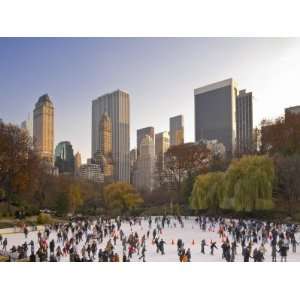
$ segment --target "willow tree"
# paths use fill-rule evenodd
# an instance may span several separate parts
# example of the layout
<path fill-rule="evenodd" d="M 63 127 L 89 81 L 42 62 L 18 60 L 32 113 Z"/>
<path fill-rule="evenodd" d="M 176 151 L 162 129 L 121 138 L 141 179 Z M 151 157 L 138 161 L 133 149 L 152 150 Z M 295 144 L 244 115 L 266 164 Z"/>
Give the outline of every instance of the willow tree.
<path fill-rule="evenodd" d="M 233 161 L 226 173 L 224 186 L 225 190 L 225 196 L 221 205 L 222 208 L 230 208 L 236 211 L 251 212 L 250 211 L 271 209 L 273 207 L 272 194 L 272 186 L 274 178 L 274 168 L 273 161 L 269 158 L 265 156 L 245 156 L 238 160 Z"/>
<path fill-rule="evenodd" d="M 222 201 L 224 197 L 224 181 L 225 173 L 221 172 L 211 172 L 206 174 L 197 176 L 195 181 L 190 199 L 189 198 L 191 208 L 197 210 L 211 209 L 211 210 L 215 211 L 219 208 Z"/>

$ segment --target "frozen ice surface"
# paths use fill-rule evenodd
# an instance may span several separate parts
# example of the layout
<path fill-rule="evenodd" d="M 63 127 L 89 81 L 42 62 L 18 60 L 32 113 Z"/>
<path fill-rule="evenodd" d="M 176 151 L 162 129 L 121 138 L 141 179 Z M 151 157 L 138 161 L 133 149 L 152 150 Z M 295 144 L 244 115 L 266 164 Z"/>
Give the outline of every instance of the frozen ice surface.
<path fill-rule="evenodd" d="M 146 240 L 146 262 L 178 262 L 179 260 L 177 253 L 177 239 L 183 239 L 185 249 L 190 248 L 191 250 L 191 262 L 225 262 L 222 258 L 222 251 L 221 247 L 222 241 L 217 232 L 219 227 L 216 227 L 215 231 L 203 231 L 191 216 L 188 220 L 184 220 L 184 228 L 181 228 L 180 224 L 176 221 L 176 228 L 173 224 L 174 222 L 172 219 L 170 227 L 166 224 L 160 236 L 166 243 L 165 246 L 165 255 L 158 254 L 156 251 L 156 245 L 152 243 L 152 231 L 155 225 L 153 217 L 152 227 L 150 231 L 149 239 Z M 121 228 L 128 238 L 131 231 L 139 233 L 139 238 L 148 231 L 148 222 L 143 220 L 141 227 L 137 224 L 132 226 L 131 229 L 128 222 L 123 221 Z M 14 245 L 19 245 L 25 242 L 25 237 L 23 233 L 2 235 L 8 239 L 8 245 L 7 249 L 10 249 Z M 218 249 L 215 249 L 214 256 L 210 254 L 210 246 L 205 246 L 205 254 L 201 254 L 200 242 L 205 238 L 206 244 L 210 245 L 210 241 L 216 241 Z M 296 253 L 293 253 L 290 245 L 290 250 L 288 251 L 287 262 L 296 261 L 300 262 L 300 246 L 298 246 Z M 26 240 L 28 243 L 33 240 L 35 244 L 35 251 L 37 251 L 38 244 L 37 231 L 33 232 L 30 232 Z M 265 254 L 265 262 L 271 262 L 271 248 L 268 242 L 265 246 L 267 251 Z M 237 245 L 237 253 L 235 261 L 243 261 L 242 248 L 240 244 Z M 113 252 L 117 252 L 122 260 L 122 245 L 119 238 Z M 59 244 L 62 248 L 62 243 L 57 243 L 56 233 L 53 231 L 50 235 L 48 242 L 50 242 L 53 238 L 55 241 L 55 249 Z M 109 238 L 107 236 L 100 245 L 98 242 L 98 251 L 101 247 L 103 251 Z M 137 254 L 135 252 L 131 261 L 135 262 L 140 261 Z M 81 242 L 77 247 L 79 255 L 81 253 L 81 249 L 85 242 Z M 69 261 L 69 256 L 64 256 L 60 261 Z M 296 239 L 299 243 L 300 238 L 300 234 L 296 232 Z M 254 244 L 252 249 L 260 247 L 260 241 L 258 244 Z M 277 257 L 277 261 L 280 261 L 280 256 L 278 252 Z M 30 253 L 30 247 L 29 245 L 28 253 Z M 97 256 L 95 261 L 99 261 Z"/>

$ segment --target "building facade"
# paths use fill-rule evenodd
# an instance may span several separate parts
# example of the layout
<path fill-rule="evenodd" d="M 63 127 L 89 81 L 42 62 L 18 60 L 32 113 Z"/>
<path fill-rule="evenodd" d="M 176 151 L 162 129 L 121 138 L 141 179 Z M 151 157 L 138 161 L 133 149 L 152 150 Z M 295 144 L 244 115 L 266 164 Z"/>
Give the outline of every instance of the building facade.
<path fill-rule="evenodd" d="M 130 143 L 130 101 L 129 94 L 120 90 L 104 95 L 92 101 L 92 158 L 97 151 L 101 151 L 101 137 L 100 120 L 105 112 L 110 119 L 112 128 L 112 150 L 113 172 L 113 179 L 116 181 L 130 182 L 130 159 L 129 155 Z"/>
<path fill-rule="evenodd" d="M 105 181 L 107 182 L 111 182 L 113 178 L 113 171 L 112 148 L 112 123 L 107 113 L 104 113 L 101 118 L 100 123 L 100 154 L 97 150 L 95 160 L 100 164 L 102 172 L 103 172 Z"/>
<path fill-rule="evenodd" d="M 140 152 L 140 146 L 143 139 L 146 135 L 150 136 L 152 139 L 153 141 L 154 139 L 154 127 L 145 127 L 147 128 L 142 128 L 137 130 L 137 156 L 139 156 Z"/>
<path fill-rule="evenodd" d="M 261 130 L 257 127 L 253 129 L 253 147 L 254 153 L 259 152 L 260 152 L 261 146 Z"/>
<path fill-rule="evenodd" d="M 170 132 L 169 130 L 170 137 L 170 146 L 172 146 L 182 144 L 184 143 L 184 120 L 183 115 L 179 115 L 170 118 Z"/>
<path fill-rule="evenodd" d="M 78 151 L 75 155 L 74 160 L 74 172 L 75 176 L 79 176 L 80 174 L 81 159 L 81 155 Z"/>
<path fill-rule="evenodd" d="M 70 142 L 68 141 L 63 141 L 58 144 L 55 149 L 55 165 L 58 169 L 59 170 L 59 174 L 68 175 L 74 175 L 74 167 L 75 163 L 74 156 L 73 148 Z"/>
<path fill-rule="evenodd" d="M 33 134 L 34 146 L 39 155 L 43 158 L 52 163 L 53 163 L 53 158 L 54 136 L 54 107 L 52 102 L 47 94 L 41 96 L 35 106 L 33 114 Z"/>
<path fill-rule="evenodd" d="M 198 144 L 202 144 L 206 146 L 206 148 L 210 151 L 213 156 L 224 159 L 225 157 L 226 159 L 226 149 L 224 145 L 216 140 L 201 140 L 196 143 Z"/>
<path fill-rule="evenodd" d="M 99 165 L 98 164 L 88 163 L 80 166 L 80 177 L 93 182 L 99 183 L 103 183 L 104 181 L 104 175 Z"/>
<path fill-rule="evenodd" d="M 137 159 L 137 149 L 132 149 L 130 152 L 130 166 L 132 166 L 136 163 Z"/>
<path fill-rule="evenodd" d="M 22 122 L 20 127 L 25 130 L 26 130 L 28 134 L 32 139 L 33 137 L 33 122 L 32 113 L 29 113 L 27 119 Z"/>
<path fill-rule="evenodd" d="M 198 88 L 194 90 L 195 120 L 195 141 L 206 140 L 217 140 L 225 146 L 227 154 L 233 156 L 236 149 L 236 100 L 238 92 L 237 83 L 232 79 L 228 79 L 223 81 L 222 81 Z"/>
<path fill-rule="evenodd" d="M 140 154 L 137 160 L 137 166 L 134 178 L 134 183 L 135 187 L 139 190 L 149 191 L 153 190 L 155 182 L 154 178 L 155 166 L 155 153 L 154 140 L 150 136 L 146 135 L 142 140 L 140 146 Z"/>
<path fill-rule="evenodd" d="M 170 140 L 169 133 L 165 131 L 155 135 L 155 147 L 156 165 L 156 169 L 159 174 L 163 171 L 164 167 L 164 160 L 165 152 L 169 149 L 170 145 Z"/>
<path fill-rule="evenodd" d="M 136 170 L 137 156 L 137 151 L 136 149 L 132 149 L 130 152 L 130 184 L 134 184 L 135 180 L 134 178 Z"/>
<path fill-rule="evenodd" d="M 107 113 L 104 113 L 100 121 L 100 149 L 101 153 L 105 156 L 111 156 L 112 152 L 112 123 Z"/>
<path fill-rule="evenodd" d="M 246 92 L 246 90 L 241 90 L 237 96 L 236 107 L 236 121 L 237 125 L 236 136 L 236 153 L 239 155 L 248 154 L 252 153 L 254 149 L 253 144 L 253 109 L 252 92 Z"/>

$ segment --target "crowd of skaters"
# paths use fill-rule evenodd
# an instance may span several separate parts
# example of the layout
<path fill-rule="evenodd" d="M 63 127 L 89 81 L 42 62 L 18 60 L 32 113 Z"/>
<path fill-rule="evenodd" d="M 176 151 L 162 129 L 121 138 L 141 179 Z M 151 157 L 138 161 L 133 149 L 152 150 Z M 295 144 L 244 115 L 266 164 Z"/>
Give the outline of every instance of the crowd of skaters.
<path fill-rule="evenodd" d="M 268 222 L 264 222 L 256 220 L 231 220 L 220 218 L 197 217 L 195 221 L 199 224 L 201 231 L 216 231 L 222 241 L 221 245 L 222 251 L 222 259 L 224 259 L 228 262 L 234 262 L 237 254 L 237 247 L 240 246 L 242 250 L 241 252 L 244 262 L 249 262 L 251 258 L 255 262 L 261 262 L 265 260 L 266 249 L 265 245 L 269 243 L 271 247 L 271 254 L 272 262 L 276 262 L 278 253 L 281 261 L 287 261 L 288 252 L 292 247 L 292 252 L 296 253 L 297 246 L 299 243 L 296 239 L 296 233 L 299 227 L 295 224 L 283 224 Z M 214 256 L 214 249 L 217 249 L 216 241 L 211 241 L 208 245 L 205 240 L 201 240 L 201 253 L 205 255 L 205 247 L 210 246 L 210 254 Z"/>
<path fill-rule="evenodd" d="M 156 255 L 165 255 L 165 246 L 166 242 L 163 238 L 163 231 L 166 227 L 170 230 L 180 227 L 184 229 L 185 221 L 190 217 L 172 216 L 164 216 L 160 217 L 143 217 L 123 218 L 119 217 L 115 219 L 101 217 L 97 218 L 76 218 L 66 223 L 60 223 L 45 226 L 44 230 L 34 232 L 37 236 L 36 243 L 28 237 L 29 230 L 25 225 L 24 230 L 24 242 L 19 245 L 14 245 L 8 250 L 8 237 L 0 236 L 0 254 L 9 256 L 11 261 L 24 259 L 33 262 L 59 262 L 64 258 L 73 262 L 91 262 L 95 261 L 104 262 L 131 262 L 134 257 L 143 262 L 147 261 L 147 247 L 151 244 L 156 246 Z M 215 250 L 221 248 L 222 260 L 229 262 L 235 262 L 237 255 L 242 255 L 243 261 L 263 262 L 266 258 L 266 245 L 271 246 L 271 258 L 273 262 L 280 261 L 286 261 L 289 251 L 296 253 L 299 242 L 296 240 L 297 224 L 282 224 L 255 220 L 229 219 L 200 216 L 193 219 L 193 228 L 198 229 L 200 237 L 202 232 L 213 232 L 217 234 L 220 242 L 218 248 L 216 240 L 209 240 L 201 239 L 200 244 L 201 255 L 216 255 Z M 178 261 L 183 262 L 192 262 L 192 249 L 184 246 L 183 237 L 171 242 L 177 245 Z M 123 227 L 124 222 L 129 225 L 130 231 L 126 233 Z M 122 255 L 117 252 L 117 243 L 121 245 Z M 137 232 L 136 226 L 143 230 Z"/>

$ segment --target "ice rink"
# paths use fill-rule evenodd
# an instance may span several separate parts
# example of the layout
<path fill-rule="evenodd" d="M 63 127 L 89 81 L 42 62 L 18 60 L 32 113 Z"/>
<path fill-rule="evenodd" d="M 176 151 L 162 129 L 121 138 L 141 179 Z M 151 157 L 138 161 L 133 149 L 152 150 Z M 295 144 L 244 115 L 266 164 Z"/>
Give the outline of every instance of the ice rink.
<path fill-rule="evenodd" d="M 156 245 L 152 243 L 152 231 L 154 228 L 154 221 L 152 224 L 149 239 L 146 240 L 146 262 L 178 262 L 179 260 L 177 252 L 177 239 L 183 239 L 185 249 L 190 248 L 191 252 L 191 262 L 225 262 L 222 258 L 222 251 L 221 247 L 222 241 L 217 232 L 219 227 L 216 227 L 214 231 L 203 231 L 196 222 L 194 218 L 191 217 L 184 221 L 184 225 L 183 229 L 177 221 L 172 220 L 170 226 L 166 225 L 159 236 L 166 242 L 165 247 L 165 255 L 156 252 Z M 27 243 L 33 240 L 35 244 L 35 252 L 38 248 L 38 242 L 37 231 L 29 233 L 27 238 L 25 241 L 25 235 L 22 233 L 18 233 L 3 235 L 3 237 L 7 237 L 8 241 L 8 245 L 7 249 L 10 249 L 14 245 L 20 245 L 26 241 Z M 140 239 L 144 233 L 146 235 L 149 229 L 147 221 L 142 221 L 141 227 L 137 224 L 130 227 L 129 222 L 122 222 L 121 228 L 127 237 L 132 232 L 138 232 Z M 288 252 L 287 261 L 300 261 L 300 245 L 296 253 L 292 253 L 291 245 Z M 266 250 L 265 257 L 265 262 L 271 262 L 271 248 L 268 242 L 265 246 Z M 122 245 L 120 240 L 118 238 L 114 251 L 118 253 L 121 260 L 122 256 Z M 237 245 L 237 253 L 235 261 L 243 261 L 242 248 L 240 244 Z M 50 235 L 48 243 L 53 239 L 55 240 L 55 249 L 59 244 L 62 248 L 62 243 L 58 243 L 57 240 L 56 234 L 53 230 Z M 215 249 L 214 256 L 210 254 L 210 241 L 216 241 L 218 249 Z M 109 238 L 110 237 L 106 237 L 101 244 L 97 243 L 98 251 L 101 247 L 103 251 Z M 201 240 L 206 240 L 205 254 L 201 254 Z M 136 262 L 140 261 L 137 254 L 135 252 L 131 261 Z M 84 242 L 80 242 L 77 248 L 79 255 Z M 69 256 L 64 256 L 60 261 L 69 261 Z M 260 242 L 257 244 L 253 244 L 252 250 L 260 246 Z M 300 239 L 299 233 L 296 233 L 296 239 L 298 243 Z M 280 261 L 280 256 L 278 252 L 277 261 Z M 98 257 L 94 260 L 98 262 Z M 30 255 L 30 246 L 28 252 Z"/>

